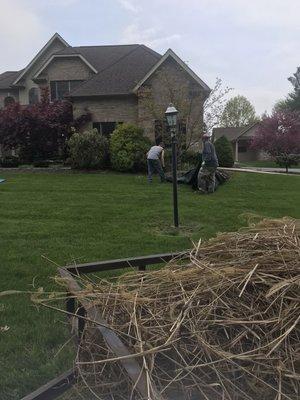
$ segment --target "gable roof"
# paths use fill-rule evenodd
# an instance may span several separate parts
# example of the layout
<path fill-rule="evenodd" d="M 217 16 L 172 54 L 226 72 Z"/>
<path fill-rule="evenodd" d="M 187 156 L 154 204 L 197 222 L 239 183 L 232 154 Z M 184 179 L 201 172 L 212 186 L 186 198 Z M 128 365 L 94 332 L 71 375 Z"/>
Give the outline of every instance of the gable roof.
<path fill-rule="evenodd" d="M 69 54 L 71 53 L 76 54 L 80 54 L 88 60 L 99 72 L 108 67 L 130 53 L 132 51 L 136 49 L 141 45 L 138 44 L 132 44 L 128 45 L 114 45 L 92 46 L 81 46 L 66 48 L 55 54 Z M 158 53 L 153 52 L 158 56 L 161 57 Z M 151 49 L 147 48 L 149 51 L 153 51 Z"/>
<path fill-rule="evenodd" d="M 180 59 L 173 51 L 172 49 L 168 49 L 166 53 L 160 59 L 151 69 L 137 84 L 134 88 L 134 92 L 138 90 L 140 86 L 142 86 L 157 69 L 170 57 L 174 59 L 205 91 L 209 93 L 212 90 L 205 83 L 205 82 L 200 79 L 190 68 L 187 64 Z"/>
<path fill-rule="evenodd" d="M 72 57 L 79 57 L 94 73 L 91 78 L 81 84 L 69 94 L 70 97 L 111 95 L 124 95 L 133 94 L 157 69 L 168 57 L 172 57 L 205 91 L 208 95 L 210 88 L 170 49 L 162 56 L 158 53 L 144 45 L 137 44 L 127 45 L 91 46 L 83 46 L 71 47 L 57 32 L 46 44 L 26 67 L 26 68 L 20 71 L 8 71 L 0 75 L 0 88 L 5 88 L 9 89 L 16 85 L 39 58 L 56 39 L 60 40 L 65 47 L 51 55 L 44 63 L 35 75 L 35 79 L 55 58 Z"/>
<path fill-rule="evenodd" d="M 254 123 L 246 126 L 240 127 L 226 127 L 214 128 L 213 131 L 214 140 L 215 140 L 223 136 L 225 136 L 230 142 L 235 141 L 239 138 L 245 134 L 252 128 L 258 124 L 258 121 Z"/>
<path fill-rule="evenodd" d="M 162 56 L 143 45 L 121 45 L 119 46 L 100 46 L 95 53 L 87 48 L 76 48 L 81 51 L 85 52 L 86 57 L 91 60 L 91 56 L 94 56 L 93 65 L 98 67 L 98 73 L 72 91 L 70 97 L 92 96 L 103 95 L 123 95 L 132 93 L 135 86 L 156 63 Z"/>
<path fill-rule="evenodd" d="M 52 37 L 43 47 L 31 61 L 26 67 L 26 68 L 20 71 L 21 72 L 12 83 L 15 86 L 26 73 L 34 64 L 37 60 L 51 45 L 56 39 L 60 41 L 67 47 L 69 47 L 69 44 L 57 33 L 55 33 Z"/>
<path fill-rule="evenodd" d="M 22 71 L 22 70 L 20 71 L 7 71 L 1 74 L 0 75 L 0 89 L 11 89 L 11 86 L 14 81 L 17 77 Z"/>

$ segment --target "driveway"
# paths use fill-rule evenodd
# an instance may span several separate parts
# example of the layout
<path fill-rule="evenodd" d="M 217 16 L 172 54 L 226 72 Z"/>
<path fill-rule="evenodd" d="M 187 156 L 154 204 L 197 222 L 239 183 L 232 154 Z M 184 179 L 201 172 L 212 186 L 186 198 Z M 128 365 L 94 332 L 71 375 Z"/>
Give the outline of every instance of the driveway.
<path fill-rule="evenodd" d="M 286 172 L 285 168 L 277 167 L 274 168 L 270 167 L 244 167 L 241 169 L 247 169 L 257 171 L 273 172 L 282 173 L 286 173 Z M 296 174 L 300 174 L 300 169 L 294 168 L 289 168 L 288 171 L 288 173 Z"/>
<path fill-rule="evenodd" d="M 267 174 L 276 174 L 281 175 L 285 174 L 286 175 L 300 175 L 300 169 L 293 168 L 289 169 L 289 170 L 288 174 L 286 174 L 285 169 L 283 168 L 266 168 L 262 167 L 262 168 L 257 167 L 253 167 L 233 168 L 235 167 L 230 168 L 224 167 L 219 167 L 219 169 L 227 171 L 242 172 L 254 173 Z"/>

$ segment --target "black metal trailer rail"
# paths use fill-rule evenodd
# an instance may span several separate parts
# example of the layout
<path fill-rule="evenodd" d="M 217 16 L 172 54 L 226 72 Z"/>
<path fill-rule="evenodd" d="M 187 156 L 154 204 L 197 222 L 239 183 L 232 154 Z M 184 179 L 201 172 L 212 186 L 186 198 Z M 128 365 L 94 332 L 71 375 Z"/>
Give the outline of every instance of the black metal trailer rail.
<path fill-rule="evenodd" d="M 85 274 L 121 269 L 125 269 L 131 267 L 136 268 L 141 271 L 145 271 L 148 266 L 167 262 L 174 258 L 178 257 L 185 258 L 188 253 L 180 252 L 166 253 L 139 257 L 119 259 L 67 266 L 58 270 L 61 276 L 68 280 L 68 288 L 69 292 L 66 302 L 66 311 L 69 316 L 70 322 L 77 318 L 77 329 L 76 333 L 78 342 L 80 341 L 84 328 L 85 320 L 85 316 L 91 312 L 89 309 L 87 312 L 87 304 L 83 302 L 79 304 L 76 300 L 74 295 L 80 288 L 73 277 Z M 76 380 L 75 370 L 71 369 L 57 377 L 30 394 L 20 400 L 53 400 L 58 398 L 74 384 Z M 105 335 L 112 349 L 116 351 L 121 351 L 123 355 L 130 353 L 122 344 L 114 333 L 105 327 L 105 321 L 101 321 L 101 324 L 98 329 L 100 334 Z M 132 358 L 130 363 L 125 364 L 124 368 L 128 370 L 132 375 L 132 379 L 140 373 L 139 367 L 134 358 Z M 143 392 L 143 380 L 140 378 L 140 391 Z M 95 315 L 91 315 L 93 320 L 99 319 L 98 315 L 93 311 Z"/>
<path fill-rule="evenodd" d="M 57 398 L 72 386 L 76 380 L 75 371 L 72 369 L 57 377 L 30 394 L 24 397 L 22 400 L 52 400 Z"/>

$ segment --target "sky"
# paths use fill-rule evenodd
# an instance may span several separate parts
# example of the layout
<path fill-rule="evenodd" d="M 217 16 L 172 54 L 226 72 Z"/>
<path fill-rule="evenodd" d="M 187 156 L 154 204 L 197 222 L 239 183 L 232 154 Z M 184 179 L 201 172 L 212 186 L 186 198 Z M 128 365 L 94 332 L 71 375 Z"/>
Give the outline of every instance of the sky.
<path fill-rule="evenodd" d="M 27 64 L 56 31 L 71 45 L 94 45 L 144 43 L 162 54 L 170 47 L 212 88 L 217 77 L 221 78 L 224 86 L 233 88 L 229 96 L 244 95 L 251 101 L 259 115 L 266 111 L 271 112 L 274 103 L 293 89 L 287 80 L 300 64 L 300 0 L 0 0 L 0 72 L 22 69 Z"/>

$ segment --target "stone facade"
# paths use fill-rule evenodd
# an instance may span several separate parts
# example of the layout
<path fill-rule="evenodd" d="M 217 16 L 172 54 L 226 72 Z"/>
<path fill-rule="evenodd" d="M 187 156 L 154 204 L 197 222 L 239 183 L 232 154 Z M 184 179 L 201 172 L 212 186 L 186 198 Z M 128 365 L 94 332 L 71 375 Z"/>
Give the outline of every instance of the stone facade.
<path fill-rule="evenodd" d="M 191 142 L 196 145 L 200 139 L 203 127 L 203 104 L 206 97 L 203 90 L 189 75 L 181 66 L 176 63 L 173 59 L 169 58 L 155 72 L 144 84 L 138 91 L 138 124 L 143 127 L 146 135 L 154 142 L 155 140 L 155 120 L 164 121 L 164 113 L 169 103 L 172 101 L 179 111 L 178 118 L 185 123 L 187 132 L 186 131 L 187 145 Z"/>
<path fill-rule="evenodd" d="M 84 128 L 92 127 L 93 122 L 120 122 L 138 124 L 138 114 L 137 97 L 133 95 L 131 96 L 115 96 L 91 98 L 81 99 L 83 98 L 74 99 L 73 104 L 74 118 L 78 117 L 87 111 L 89 111 L 92 115 L 92 122 Z"/>
<path fill-rule="evenodd" d="M 136 124 L 143 128 L 146 136 L 148 136 L 153 143 L 155 143 L 155 120 L 164 121 L 164 113 L 171 100 L 180 111 L 178 118 L 185 121 L 187 130 L 186 134 L 188 145 L 192 142 L 194 148 L 197 149 L 200 144 L 200 138 L 203 127 L 203 104 L 206 97 L 202 88 L 174 61 L 170 59 L 165 62 L 142 86 L 136 93 L 129 96 L 110 96 L 82 98 L 73 98 L 75 118 L 88 111 L 92 114 L 92 122 L 87 125 L 85 129 L 93 126 L 93 123 L 110 122 L 124 122 Z"/>
<path fill-rule="evenodd" d="M 71 80 L 86 80 L 90 78 L 94 73 L 79 57 L 65 57 L 61 58 L 54 58 L 53 60 L 42 73 L 41 77 L 49 83 L 50 81 Z"/>
<path fill-rule="evenodd" d="M 136 124 L 143 128 L 146 135 L 154 142 L 158 140 L 155 132 L 156 122 L 164 123 L 165 118 L 164 112 L 171 101 L 179 111 L 179 119 L 185 127 L 186 142 L 189 147 L 191 143 L 196 147 L 199 142 L 203 127 L 203 104 L 209 92 L 209 88 L 201 85 L 198 80 L 193 78 L 185 65 L 166 53 L 160 65 L 137 90 L 127 88 L 126 95 L 101 95 L 92 94 L 87 97 L 76 97 L 76 90 L 75 96 L 71 98 L 75 118 L 89 111 L 92 116 L 92 122 L 86 128 L 93 126 L 93 124 L 126 122 Z M 65 83 L 72 92 L 72 81 L 87 81 L 94 75 L 96 70 L 89 61 L 77 52 L 70 50 L 65 55 L 60 51 L 69 47 L 59 36 L 55 35 L 27 68 L 26 72 L 18 84 L 11 90 L 0 90 L 0 107 L 4 105 L 4 100 L 7 96 L 11 96 L 22 105 L 29 105 L 29 97 L 36 99 L 36 94 L 31 89 L 36 88 L 38 93 L 44 87 L 50 87 L 51 82 L 56 81 L 55 85 L 52 85 L 53 92 L 58 99 L 64 88 Z M 116 76 L 116 80 L 122 81 L 125 77 Z M 81 83 L 73 82 L 73 86 Z M 133 80 L 133 85 L 139 83 Z M 157 62 L 160 56 L 156 56 Z M 60 84 L 59 81 L 67 81 Z M 112 75 L 110 79 L 115 79 Z"/>
<path fill-rule="evenodd" d="M 36 61 L 32 67 L 25 76 L 20 82 L 19 97 L 20 104 L 25 105 L 29 104 L 29 90 L 34 87 L 39 88 L 39 84 L 33 81 L 33 78 L 45 62 L 52 54 L 61 50 L 65 47 L 60 40 L 56 39 L 41 55 Z"/>

